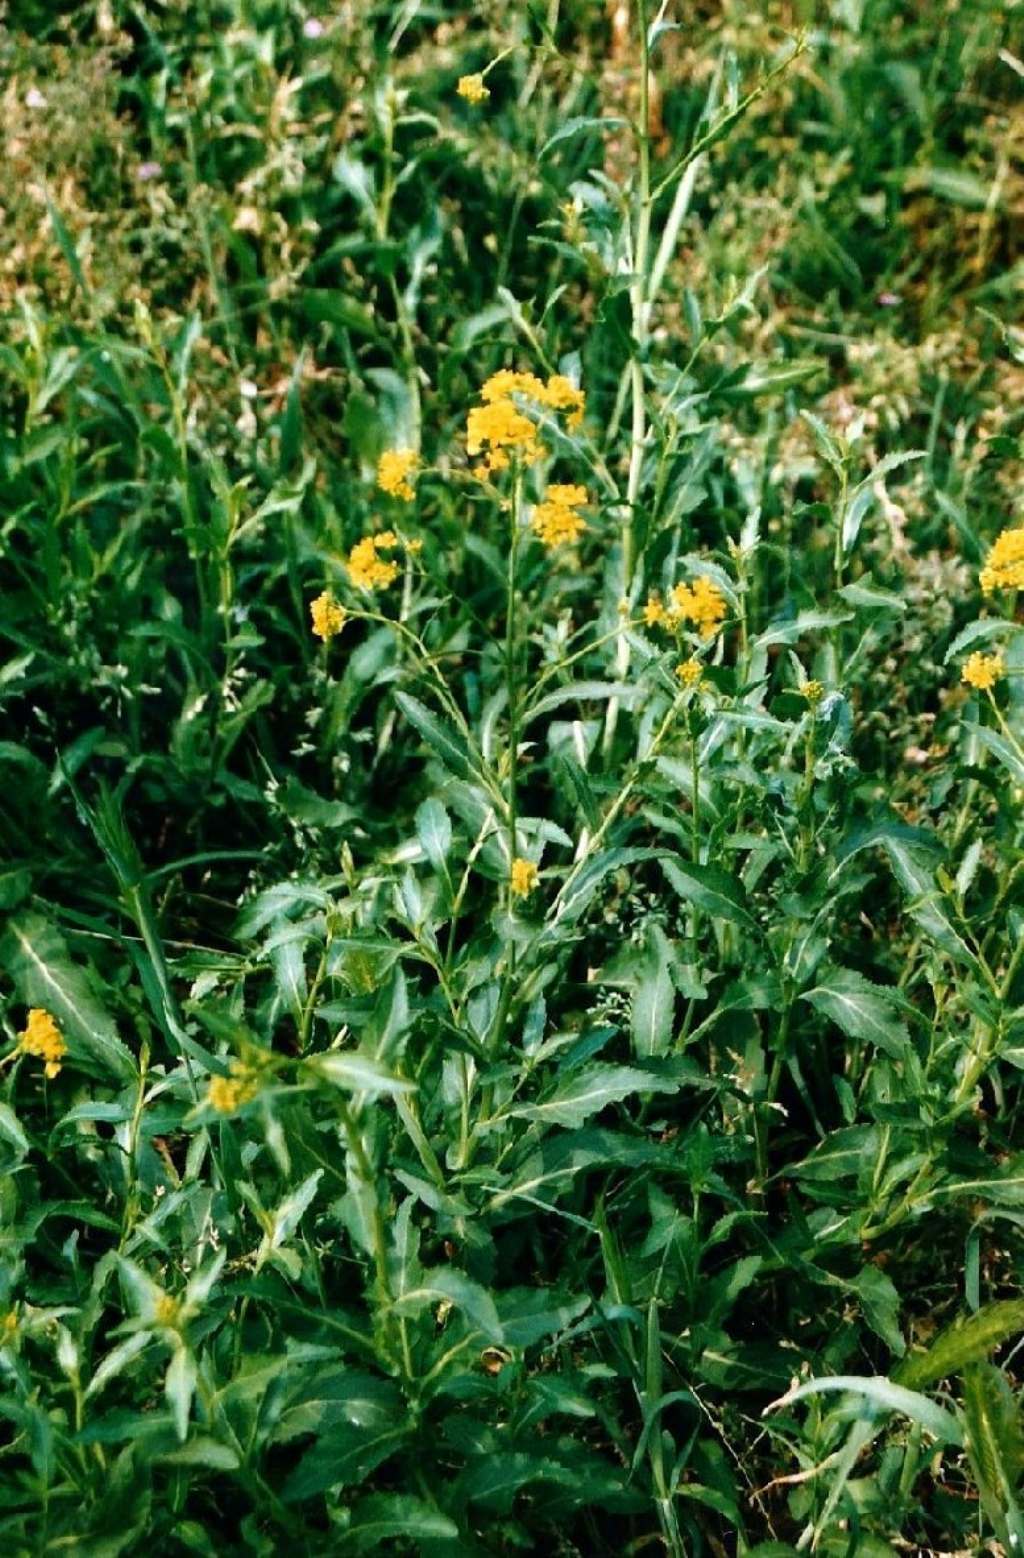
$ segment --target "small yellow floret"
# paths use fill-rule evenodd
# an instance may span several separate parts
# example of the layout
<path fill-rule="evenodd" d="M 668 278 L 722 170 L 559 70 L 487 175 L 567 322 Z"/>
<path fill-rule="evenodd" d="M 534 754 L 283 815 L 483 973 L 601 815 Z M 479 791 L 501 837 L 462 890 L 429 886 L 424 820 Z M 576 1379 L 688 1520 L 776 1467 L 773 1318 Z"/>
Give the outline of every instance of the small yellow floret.
<path fill-rule="evenodd" d="M 26 1027 L 19 1035 L 19 1048 L 22 1053 L 44 1060 L 44 1075 L 52 1080 L 60 1073 L 62 1060 L 67 1052 L 67 1046 L 52 1015 L 44 1009 L 33 1008 L 29 1010 Z"/>
<path fill-rule="evenodd" d="M 364 537 L 352 548 L 346 564 L 351 581 L 356 587 L 370 590 L 389 587 L 400 574 L 400 564 L 392 559 L 383 559 L 378 555 L 382 551 L 392 550 L 398 546 L 398 537 L 394 531 L 389 530 Z"/>
<path fill-rule="evenodd" d="M 345 609 L 336 600 L 330 591 L 324 591 L 310 603 L 313 634 L 325 641 L 341 632 L 345 624 L 347 616 Z"/>
<path fill-rule="evenodd" d="M 666 621 L 668 614 L 663 603 L 657 594 L 651 594 L 645 605 L 643 614 L 645 625 L 651 627 L 661 625 Z"/>
<path fill-rule="evenodd" d="M 691 586 L 685 583 L 676 585 L 670 593 L 667 615 L 670 620 L 677 622 L 692 622 L 703 637 L 710 638 L 716 633 L 727 613 L 727 603 L 718 585 L 709 576 L 698 576 Z"/>
<path fill-rule="evenodd" d="M 482 73 L 463 75 L 458 82 L 457 89 L 458 95 L 475 105 L 485 101 L 490 95 L 490 90 L 486 87 Z"/>
<path fill-rule="evenodd" d="M 571 484 L 554 484 L 547 487 L 543 500 L 534 509 L 531 521 L 532 527 L 541 542 L 550 550 L 562 544 L 575 542 L 586 527 L 583 517 L 577 512 L 578 506 L 587 502 L 587 492 L 583 486 Z"/>
<path fill-rule="evenodd" d="M 998 653 L 987 655 L 980 652 L 974 652 L 968 657 L 962 669 L 961 678 L 967 685 L 978 690 L 990 690 L 1004 674 L 1005 666 L 1002 656 Z"/>
<path fill-rule="evenodd" d="M 822 701 L 825 691 L 824 685 L 818 680 L 808 680 L 801 686 L 799 690 L 810 706 L 815 707 Z"/>
<path fill-rule="evenodd" d="M 415 494 L 409 478 L 416 468 L 418 461 L 415 451 L 401 449 L 384 451 L 378 462 L 376 479 L 378 487 L 386 493 L 407 502 L 412 501 Z"/>
<path fill-rule="evenodd" d="M 698 659 L 692 657 L 676 666 L 675 674 L 686 688 L 692 688 L 698 685 L 702 675 L 703 667 Z"/>
<path fill-rule="evenodd" d="M 566 422 L 569 429 L 575 429 L 582 421 L 585 408 L 585 396 L 583 391 L 576 386 L 565 376 L 556 374 L 550 377 L 538 398 L 542 403 L 552 409 L 569 411 Z"/>
<path fill-rule="evenodd" d="M 513 895 L 524 897 L 530 894 L 537 884 L 539 874 L 537 865 L 523 858 L 518 857 L 512 861 L 510 876 L 510 887 Z"/>
<path fill-rule="evenodd" d="M 258 1075 L 237 1059 L 230 1063 L 231 1076 L 227 1077 L 216 1075 L 209 1078 L 206 1103 L 218 1113 L 232 1114 L 254 1098 L 259 1089 Z"/>
<path fill-rule="evenodd" d="M 181 1305 L 175 1297 L 163 1292 L 155 1302 L 153 1320 L 155 1324 L 174 1330 L 179 1325 L 181 1317 Z"/>
<path fill-rule="evenodd" d="M 1024 587 L 1024 526 L 1004 530 L 992 546 L 980 575 L 980 582 L 983 593 L 987 595 L 998 589 Z"/>

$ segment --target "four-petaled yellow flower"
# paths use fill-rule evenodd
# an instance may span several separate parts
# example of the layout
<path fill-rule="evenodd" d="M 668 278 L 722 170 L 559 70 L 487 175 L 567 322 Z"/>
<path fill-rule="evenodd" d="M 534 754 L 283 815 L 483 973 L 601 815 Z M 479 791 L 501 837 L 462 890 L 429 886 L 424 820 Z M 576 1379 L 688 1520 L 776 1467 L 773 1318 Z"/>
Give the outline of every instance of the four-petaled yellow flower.
<path fill-rule="evenodd" d="M 808 680 L 798 689 L 811 707 L 816 707 L 821 701 L 824 696 L 825 690 L 824 686 L 819 680 Z"/>
<path fill-rule="evenodd" d="M 980 582 L 983 593 L 988 595 L 999 589 L 1024 587 L 1024 526 L 1004 530 L 993 544 L 980 574 Z"/>
<path fill-rule="evenodd" d="M 583 517 L 577 512 L 578 506 L 587 502 L 587 492 L 583 486 L 571 484 L 554 484 L 547 487 L 543 500 L 534 507 L 531 524 L 540 541 L 549 549 L 568 543 L 575 542 L 586 527 Z"/>
<path fill-rule="evenodd" d="M 490 90 L 486 87 L 482 73 L 463 75 L 458 81 L 457 90 L 458 94 L 474 105 L 485 101 L 490 95 Z"/>
<path fill-rule="evenodd" d="M 52 1015 L 44 1009 L 34 1008 L 29 1010 L 26 1027 L 18 1036 L 20 1053 L 44 1060 L 44 1075 L 51 1080 L 60 1073 L 62 1060 L 67 1052 L 67 1046 Z"/>
<path fill-rule="evenodd" d="M 990 690 L 1005 672 L 1003 657 L 998 653 L 987 655 L 980 652 L 974 652 L 968 657 L 962 669 L 962 681 L 969 686 L 978 690 Z"/>
<path fill-rule="evenodd" d="M 338 603 L 330 591 L 324 591 L 310 603 L 310 609 L 312 621 L 312 633 L 325 641 L 341 632 L 345 624 L 347 615 L 343 606 Z"/>
<path fill-rule="evenodd" d="M 536 864 L 518 856 L 512 861 L 510 876 L 510 887 L 513 895 L 524 897 L 529 895 L 537 884 L 539 873 Z"/>
<path fill-rule="evenodd" d="M 670 593 L 667 615 L 674 622 L 692 622 L 703 638 L 710 638 L 716 633 L 727 613 L 727 603 L 719 587 L 709 576 L 701 575 L 696 578 L 692 585 L 682 583 L 675 586 Z"/>
<path fill-rule="evenodd" d="M 403 449 L 386 450 L 379 458 L 376 478 L 378 487 L 386 493 L 407 502 L 413 501 L 414 490 L 409 478 L 416 468 L 419 459 L 414 451 Z"/>
<path fill-rule="evenodd" d="M 378 554 L 398 548 L 399 542 L 397 534 L 390 529 L 377 534 L 364 537 L 352 548 L 346 564 L 351 581 L 356 587 L 370 590 L 389 587 L 400 574 L 400 564 L 393 559 L 384 559 Z"/>
<path fill-rule="evenodd" d="M 207 1104 L 219 1114 L 232 1114 L 255 1097 L 259 1089 L 259 1076 L 238 1059 L 231 1061 L 229 1069 L 232 1074 L 228 1077 L 216 1075 L 210 1077 L 206 1100 Z"/>
<path fill-rule="evenodd" d="M 701 663 L 697 658 L 692 657 L 676 666 L 675 674 L 686 688 L 696 687 L 700 682 L 703 670 Z"/>

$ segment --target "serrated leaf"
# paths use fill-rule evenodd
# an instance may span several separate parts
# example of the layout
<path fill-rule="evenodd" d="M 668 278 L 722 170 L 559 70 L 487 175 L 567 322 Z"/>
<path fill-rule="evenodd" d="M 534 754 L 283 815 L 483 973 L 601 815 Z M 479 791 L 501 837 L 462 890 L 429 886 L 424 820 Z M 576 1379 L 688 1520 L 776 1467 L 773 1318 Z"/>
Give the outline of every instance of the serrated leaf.
<path fill-rule="evenodd" d="M 818 986 L 802 995 L 802 999 L 827 1015 L 850 1037 L 867 1040 L 894 1058 L 901 1058 L 910 1039 L 906 1023 L 894 1013 L 892 998 L 883 988 L 872 983 L 856 971 L 840 968 L 830 968 Z"/>
<path fill-rule="evenodd" d="M 63 936 L 49 921 L 37 913 L 27 913 L 11 919 L 0 945 L 0 959 L 17 987 L 20 998 L 27 1006 L 44 1008 L 54 1016 L 65 1035 L 71 1054 L 86 1059 L 125 1082 L 134 1079 L 136 1069 L 132 1054 L 119 1039 L 113 1021 L 93 993 L 87 971 L 73 961 Z"/>
<path fill-rule="evenodd" d="M 435 1268 L 424 1273 L 416 1287 L 407 1291 L 392 1306 L 396 1314 L 415 1314 L 425 1307 L 434 1304 L 448 1304 L 457 1307 L 472 1324 L 493 1344 L 502 1344 L 504 1337 L 494 1300 L 487 1290 L 454 1268 Z"/>
<path fill-rule="evenodd" d="M 682 1084 L 682 1078 L 662 1076 L 633 1067 L 593 1065 L 578 1070 L 559 1084 L 553 1094 L 539 1104 L 521 1106 L 510 1111 L 515 1116 L 575 1128 L 609 1104 L 621 1101 L 630 1096 L 647 1096 L 660 1092 L 676 1092 Z"/>
<path fill-rule="evenodd" d="M 573 116 L 567 119 L 548 139 L 540 150 L 539 157 L 541 160 L 558 145 L 588 130 L 606 131 L 625 125 L 628 121 L 618 117 Z"/>
<path fill-rule="evenodd" d="M 459 1529 L 455 1522 L 423 1500 L 408 1494 L 382 1493 L 371 1495 L 359 1501 L 353 1509 L 344 1537 L 346 1551 L 358 1554 L 374 1551 L 384 1542 L 399 1538 L 404 1542 L 453 1541 L 459 1538 Z"/>
<path fill-rule="evenodd" d="M 335 1086 L 354 1091 L 363 1091 L 373 1094 L 402 1094 L 416 1091 L 416 1083 L 396 1075 L 370 1056 L 355 1052 L 331 1052 L 311 1059 L 308 1063 L 310 1069 Z"/>
<path fill-rule="evenodd" d="M 680 897 L 716 918 L 733 922 L 749 928 L 755 924 L 746 903 L 746 897 L 741 881 L 717 865 L 685 861 L 678 857 L 663 858 L 661 864 L 663 872 Z"/>
<path fill-rule="evenodd" d="M 468 748 L 453 725 L 436 715 L 413 695 L 397 690 L 394 696 L 396 704 L 404 716 L 446 766 L 456 775 L 464 779 L 474 777 L 474 770 L 469 758 Z"/>
<path fill-rule="evenodd" d="M 943 1331 L 926 1352 L 913 1354 L 903 1361 L 894 1374 L 894 1381 L 913 1389 L 920 1389 L 961 1370 L 968 1364 L 986 1359 L 995 1348 L 1010 1337 L 1024 1331 L 1024 1300 L 1005 1300 L 991 1303 Z"/>
<path fill-rule="evenodd" d="M 967 1455 L 985 1512 L 1003 1543 L 1012 1550 L 1018 1549 L 1022 1534 L 1021 1514 L 1017 1500 L 1024 1455 L 1018 1404 L 1002 1371 L 988 1363 L 976 1362 L 967 1365 L 964 1371 L 963 1415 Z"/>

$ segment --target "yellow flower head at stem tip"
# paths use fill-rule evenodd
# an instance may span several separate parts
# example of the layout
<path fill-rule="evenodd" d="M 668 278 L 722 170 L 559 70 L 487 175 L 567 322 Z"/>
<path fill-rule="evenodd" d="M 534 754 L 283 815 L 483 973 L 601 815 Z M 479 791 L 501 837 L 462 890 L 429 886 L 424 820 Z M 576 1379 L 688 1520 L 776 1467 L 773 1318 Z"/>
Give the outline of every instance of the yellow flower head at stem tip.
<path fill-rule="evenodd" d="M 703 667 L 698 659 L 692 657 L 676 666 L 675 673 L 685 688 L 692 688 L 698 685 L 702 675 Z"/>
<path fill-rule="evenodd" d="M 825 690 L 824 686 L 819 680 L 808 680 L 798 689 L 812 709 L 819 704 L 824 696 Z"/>
<path fill-rule="evenodd" d="M 216 1075 L 209 1078 L 206 1102 L 217 1113 L 232 1114 L 255 1097 L 259 1089 L 259 1079 L 257 1074 L 239 1060 L 232 1060 L 229 1068 L 231 1075 L 227 1077 Z"/>
<path fill-rule="evenodd" d="M 62 1060 L 67 1052 L 67 1046 L 52 1015 L 44 1009 L 34 1008 L 29 1010 L 25 1029 L 18 1035 L 20 1053 L 44 1060 L 44 1075 L 52 1080 L 60 1073 Z"/>
<path fill-rule="evenodd" d="M 457 89 L 458 95 L 475 105 L 479 104 L 489 98 L 491 91 L 486 87 L 482 73 L 463 75 L 458 82 Z"/>
<path fill-rule="evenodd" d="M 999 589 L 1016 589 L 1024 586 L 1024 526 L 1004 530 L 993 544 L 980 574 L 980 584 L 984 594 L 988 595 Z"/>
<path fill-rule="evenodd" d="M 668 614 L 662 600 L 655 594 L 651 594 L 645 605 L 643 615 L 645 625 L 649 627 L 659 626 L 666 622 Z"/>
<path fill-rule="evenodd" d="M 313 634 L 326 642 L 341 632 L 345 624 L 347 615 L 343 606 L 338 603 L 330 591 L 324 591 L 310 603 Z"/>
<path fill-rule="evenodd" d="M 531 521 L 532 527 L 541 543 L 550 550 L 562 544 L 575 542 L 586 527 L 584 519 L 577 511 L 578 506 L 587 502 L 587 492 L 583 486 L 570 484 L 554 484 L 547 487 L 543 499 L 534 509 Z"/>
<path fill-rule="evenodd" d="M 537 864 L 520 857 L 513 859 L 510 875 L 510 887 L 513 895 L 521 897 L 528 896 L 533 890 L 537 883 L 539 874 Z"/>
<path fill-rule="evenodd" d="M 961 678 L 964 683 L 977 690 L 990 690 L 1005 672 L 1003 657 L 998 652 L 988 656 L 980 652 L 974 652 L 968 657 L 962 669 Z"/>
<path fill-rule="evenodd" d="M 669 619 L 677 623 L 686 622 L 692 623 L 704 638 L 710 638 L 716 633 L 727 613 L 727 603 L 719 587 L 709 576 L 700 575 L 690 584 L 682 583 L 675 586 L 670 593 L 667 615 Z"/>
<path fill-rule="evenodd" d="M 369 590 L 388 587 L 400 574 L 400 564 L 393 559 L 381 558 L 380 553 L 393 550 L 399 545 L 398 537 L 392 529 L 377 534 L 365 536 L 352 548 L 346 563 L 350 579 L 356 587 Z"/>
<path fill-rule="evenodd" d="M 379 458 L 376 478 L 378 487 L 386 493 L 407 502 L 413 501 L 415 495 L 409 477 L 415 471 L 418 461 L 415 451 L 402 449 L 386 450 Z"/>
<path fill-rule="evenodd" d="M 509 463 L 509 451 L 518 452 L 528 463 L 540 458 L 545 452 L 533 422 L 511 397 L 519 396 L 539 407 L 566 413 L 566 426 L 574 429 L 582 421 L 585 405 L 585 393 L 562 374 L 551 375 L 546 383 L 532 373 L 501 369 L 489 377 L 481 387 L 480 398 L 483 404 L 470 410 L 467 429 L 467 450 L 470 455 L 483 454 L 480 473 L 484 475 L 506 469 Z"/>

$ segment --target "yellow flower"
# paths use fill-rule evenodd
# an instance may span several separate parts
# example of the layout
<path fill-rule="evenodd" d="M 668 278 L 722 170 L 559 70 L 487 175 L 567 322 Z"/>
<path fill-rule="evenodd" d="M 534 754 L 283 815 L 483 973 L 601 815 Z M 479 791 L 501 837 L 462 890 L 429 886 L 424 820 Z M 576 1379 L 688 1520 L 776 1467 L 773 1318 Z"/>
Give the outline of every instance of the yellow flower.
<path fill-rule="evenodd" d="M 816 707 L 821 701 L 824 696 L 825 690 L 824 686 L 819 680 L 808 680 L 798 689 L 810 706 Z"/>
<path fill-rule="evenodd" d="M 534 508 L 531 524 L 540 541 L 550 549 L 562 544 L 575 542 L 586 527 L 583 517 L 576 511 L 578 506 L 587 502 L 586 488 L 570 484 L 554 484 L 547 487 L 543 501 Z"/>
<path fill-rule="evenodd" d="M 386 493 L 408 502 L 414 499 L 414 490 L 408 478 L 415 469 L 418 462 L 416 453 L 410 450 L 396 449 L 384 451 L 378 462 L 376 479 L 378 487 Z"/>
<path fill-rule="evenodd" d="M 177 1328 L 181 1317 L 181 1307 L 179 1301 L 173 1296 L 163 1292 L 155 1302 L 153 1318 L 155 1324 L 172 1329 Z"/>
<path fill-rule="evenodd" d="M 324 591 L 310 603 L 310 609 L 312 621 L 312 633 L 325 641 L 341 632 L 345 624 L 347 615 L 344 607 L 339 604 L 330 591 Z"/>
<path fill-rule="evenodd" d="M 1002 656 L 998 653 L 987 655 L 980 652 L 974 652 L 967 659 L 962 669 L 961 680 L 969 686 L 978 690 L 990 690 L 1004 673 L 1005 667 Z"/>
<path fill-rule="evenodd" d="M 60 1073 L 62 1060 L 67 1052 L 67 1046 L 52 1015 L 44 1009 L 33 1008 L 29 1010 L 26 1028 L 18 1035 L 20 1052 L 43 1060 L 45 1077 L 53 1079 Z"/>
<path fill-rule="evenodd" d="M 692 585 L 677 584 L 670 593 L 667 615 L 673 622 L 692 622 L 703 638 L 711 638 L 720 626 L 727 613 L 727 603 L 719 587 L 709 576 L 697 576 Z"/>
<path fill-rule="evenodd" d="M 351 550 L 346 564 L 351 581 L 357 587 L 369 590 L 388 587 L 400 574 L 400 564 L 392 559 L 382 559 L 378 553 L 395 549 L 400 544 L 394 531 L 388 530 L 361 539 Z"/>
<path fill-rule="evenodd" d="M 508 450 L 519 451 L 528 462 L 541 457 L 543 449 L 536 436 L 536 430 L 529 418 L 508 399 L 497 399 L 478 407 L 474 407 L 469 411 L 467 427 L 467 450 L 470 455 L 482 454 L 484 469 L 492 472 L 505 469 L 509 462 Z"/>
<path fill-rule="evenodd" d="M 489 98 L 490 92 L 484 82 L 483 74 L 477 74 L 463 75 L 459 80 L 457 87 L 458 95 L 475 105 L 480 103 Z"/>
<path fill-rule="evenodd" d="M 571 429 L 578 427 L 582 421 L 585 407 L 585 396 L 583 391 L 573 384 L 565 376 L 556 374 L 550 377 L 538 398 L 542 404 L 556 410 L 567 410 L 569 414 L 566 420 L 567 426 Z"/>
<path fill-rule="evenodd" d="M 983 593 L 987 595 L 998 589 L 1024 587 L 1024 526 L 1004 530 L 992 546 L 980 575 L 980 582 Z"/>
<path fill-rule="evenodd" d="M 229 1067 L 231 1075 L 227 1077 L 216 1075 L 209 1078 L 206 1103 L 218 1113 L 231 1114 L 255 1097 L 259 1089 L 259 1079 L 256 1073 L 238 1060 L 233 1060 Z"/>
<path fill-rule="evenodd" d="M 661 625 L 666 621 L 668 614 L 664 605 L 657 594 L 651 594 L 648 599 L 644 608 L 644 622 L 649 627 Z"/>
<path fill-rule="evenodd" d="M 490 376 L 481 387 L 480 398 L 486 403 L 509 399 L 513 394 L 519 393 L 538 401 L 543 398 L 545 391 L 544 383 L 536 375 L 503 368 Z"/>
<path fill-rule="evenodd" d="M 16 1309 L 12 1308 L 0 1320 L 0 1345 L 13 1339 L 18 1327 L 18 1315 Z"/>
<path fill-rule="evenodd" d="M 692 657 L 676 666 L 675 674 L 686 688 L 693 688 L 699 684 L 703 669 L 699 660 Z"/>
<path fill-rule="evenodd" d="M 518 856 L 512 863 L 510 877 L 510 887 L 513 895 L 524 897 L 532 892 L 537 883 L 539 874 L 536 864 Z"/>

